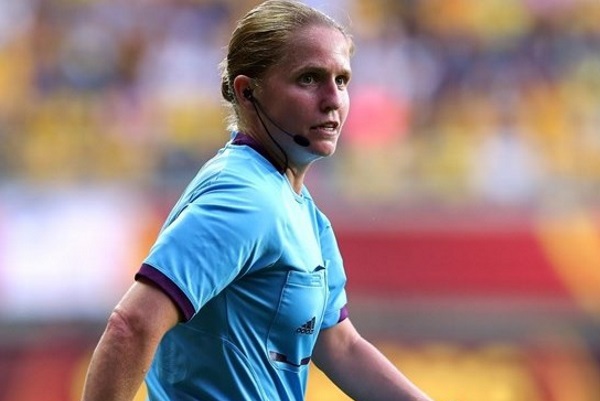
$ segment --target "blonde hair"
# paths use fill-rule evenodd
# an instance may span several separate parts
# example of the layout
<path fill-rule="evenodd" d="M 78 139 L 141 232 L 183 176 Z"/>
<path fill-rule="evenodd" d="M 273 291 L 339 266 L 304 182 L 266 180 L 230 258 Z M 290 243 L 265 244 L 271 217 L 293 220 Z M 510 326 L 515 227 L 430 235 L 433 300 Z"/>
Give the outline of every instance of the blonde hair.
<path fill-rule="evenodd" d="M 350 41 L 353 50 L 352 38 L 346 29 L 326 14 L 297 1 L 283 0 L 267 0 L 250 11 L 237 23 L 229 42 L 225 59 L 220 63 L 221 75 L 221 93 L 231 110 L 228 120 L 228 128 L 234 130 L 238 128 L 239 119 L 238 106 L 233 87 L 233 81 L 239 75 L 245 75 L 259 81 L 264 75 L 266 70 L 270 67 L 277 64 L 283 58 L 294 33 L 301 29 L 311 26 L 320 25 L 337 29 Z"/>

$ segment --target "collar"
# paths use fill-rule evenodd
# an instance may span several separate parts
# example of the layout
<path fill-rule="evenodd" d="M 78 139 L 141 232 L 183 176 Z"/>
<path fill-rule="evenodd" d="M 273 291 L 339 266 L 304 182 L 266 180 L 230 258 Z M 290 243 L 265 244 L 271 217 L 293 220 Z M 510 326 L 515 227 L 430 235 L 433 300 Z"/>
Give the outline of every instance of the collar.
<path fill-rule="evenodd" d="M 271 157 L 263 146 L 254 138 L 248 135 L 241 132 L 237 132 L 231 143 L 234 145 L 245 145 L 250 147 L 257 152 L 267 160 L 280 172 L 282 172 L 276 161 Z"/>

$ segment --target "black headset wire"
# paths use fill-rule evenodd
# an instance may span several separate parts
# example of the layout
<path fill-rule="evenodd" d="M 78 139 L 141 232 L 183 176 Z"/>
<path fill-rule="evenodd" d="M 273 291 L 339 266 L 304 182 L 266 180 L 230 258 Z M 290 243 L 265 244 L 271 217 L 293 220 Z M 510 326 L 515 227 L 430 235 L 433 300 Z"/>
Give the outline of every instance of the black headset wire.
<path fill-rule="evenodd" d="M 284 163 L 283 170 L 279 171 L 283 174 L 286 172 L 289 167 L 289 160 L 287 154 L 281 145 L 277 142 L 268 129 L 266 125 L 261 116 L 262 106 L 259 112 L 259 107 L 256 100 L 252 95 L 249 99 L 252 103 L 261 124 L 267 133 L 271 140 L 277 147 L 280 150 L 284 157 Z"/>

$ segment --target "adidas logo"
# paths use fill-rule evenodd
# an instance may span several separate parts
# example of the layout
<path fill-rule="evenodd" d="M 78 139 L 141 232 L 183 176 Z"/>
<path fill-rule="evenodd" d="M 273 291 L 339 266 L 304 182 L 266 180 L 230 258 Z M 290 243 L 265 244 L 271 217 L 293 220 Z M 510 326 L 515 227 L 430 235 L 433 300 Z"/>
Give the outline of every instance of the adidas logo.
<path fill-rule="evenodd" d="M 298 328 L 296 329 L 296 333 L 301 334 L 313 334 L 315 326 L 316 318 L 314 317 Z"/>

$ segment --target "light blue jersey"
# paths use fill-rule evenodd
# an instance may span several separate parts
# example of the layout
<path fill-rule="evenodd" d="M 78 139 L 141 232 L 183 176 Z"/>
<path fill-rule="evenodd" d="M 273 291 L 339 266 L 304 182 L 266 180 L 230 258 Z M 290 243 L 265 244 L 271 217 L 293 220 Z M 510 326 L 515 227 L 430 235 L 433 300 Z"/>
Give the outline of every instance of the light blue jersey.
<path fill-rule="evenodd" d="M 335 325 L 345 317 L 345 277 L 342 261 L 330 222 L 317 208 L 305 187 L 299 196 L 292 189 L 288 180 L 264 157 L 256 146 L 245 146 L 238 141 L 227 145 L 201 169 L 173 210 L 138 274 L 153 281 L 175 300 L 187 320 L 170 330 L 162 340 L 146 380 L 150 401 L 226 401 L 299 401 L 304 399 L 309 363 L 314 345 L 320 330 Z"/>

